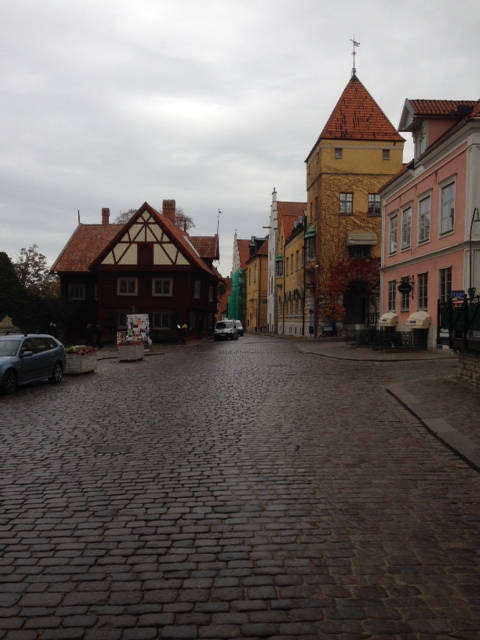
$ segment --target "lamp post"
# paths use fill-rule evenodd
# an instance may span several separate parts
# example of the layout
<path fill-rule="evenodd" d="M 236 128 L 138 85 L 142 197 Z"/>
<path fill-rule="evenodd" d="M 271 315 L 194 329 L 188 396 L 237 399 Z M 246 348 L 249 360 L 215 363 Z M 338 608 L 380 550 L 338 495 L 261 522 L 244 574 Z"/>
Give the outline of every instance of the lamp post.
<path fill-rule="evenodd" d="M 476 288 L 472 286 L 472 234 L 473 226 L 474 222 L 480 222 L 480 213 L 478 208 L 476 207 L 473 212 L 470 226 L 469 241 L 469 282 L 468 295 L 470 299 L 474 299 L 473 298 L 475 294 Z"/>

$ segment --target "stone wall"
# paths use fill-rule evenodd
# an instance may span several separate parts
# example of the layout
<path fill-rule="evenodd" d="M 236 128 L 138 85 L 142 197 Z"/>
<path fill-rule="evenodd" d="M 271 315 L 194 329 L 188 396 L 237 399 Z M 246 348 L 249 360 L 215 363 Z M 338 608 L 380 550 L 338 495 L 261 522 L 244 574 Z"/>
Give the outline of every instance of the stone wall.
<path fill-rule="evenodd" d="M 480 352 L 472 351 L 459 351 L 459 374 L 461 378 L 479 388 L 480 388 Z"/>

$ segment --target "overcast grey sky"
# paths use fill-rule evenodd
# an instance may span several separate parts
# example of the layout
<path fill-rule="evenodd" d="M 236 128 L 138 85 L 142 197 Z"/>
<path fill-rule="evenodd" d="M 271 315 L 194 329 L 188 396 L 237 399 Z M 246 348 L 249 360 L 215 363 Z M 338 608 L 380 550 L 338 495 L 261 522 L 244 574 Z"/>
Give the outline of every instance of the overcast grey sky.
<path fill-rule="evenodd" d="M 349 79 L 352 65 L 350 37 L 359 41 L 356 74 L 396 127 L 405 98 L 480 99 L 479 79 L 480 0 L 364 0 L 118 0 L 3 0 L 0 4 L 0 249 L 15 259 L 21 247 L 35 243 L 52 263 L 77 225 L 77 209 L 84 223 L 100 223 L 102 207 L 110 207 L 111 218 L 146 201 L 158 209 L 163 199 L 173 199 L 195 220 L 194 236 L 215 234 L 218 208 L 222 211 L 220 222 L 221 273 L 229 274 L 234 230 L 241 237 L 265 235 L 273 186 L 281 200 L 306 201 L 304 161 Z M 404 160 L 412 156 L 409 144 Z"/>

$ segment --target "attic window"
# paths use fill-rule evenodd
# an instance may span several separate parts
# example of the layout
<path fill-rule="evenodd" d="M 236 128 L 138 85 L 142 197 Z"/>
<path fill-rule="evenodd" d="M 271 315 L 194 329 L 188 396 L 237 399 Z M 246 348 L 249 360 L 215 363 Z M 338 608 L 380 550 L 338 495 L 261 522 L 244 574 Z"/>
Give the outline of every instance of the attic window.
<path fill-rule="evenodd" d="M 342 159 L 343 151 L 343 149 L 341 148 L 335 148 L 334 153 L 335 151 L 335 159 Z"/>
<path fill-rule="evenodd" d="M 382 149 L 382 159 L 385 160 L 389 160 L 390 158 L 390 149 Z"/>

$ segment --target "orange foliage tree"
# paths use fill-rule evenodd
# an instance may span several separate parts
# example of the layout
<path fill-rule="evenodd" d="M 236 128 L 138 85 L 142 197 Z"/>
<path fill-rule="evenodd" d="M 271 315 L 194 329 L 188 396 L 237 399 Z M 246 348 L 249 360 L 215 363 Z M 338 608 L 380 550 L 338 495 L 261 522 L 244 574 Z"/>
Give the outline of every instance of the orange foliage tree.
<path fill-rule="evenodd" d="M 320 307 L 321 313 L 324 318 L 334 322 L 343 317 L 345 313 L 345 309 L 340 303 L 340 299 L 347 289 L 350 284 L 357 281 L 362 282 L 367 290 L 370 291 L 377 287 L 379 282 L 379 276 L 380 258 L 350 258 L 345 260 L 340 260 L 334 263 L 328 271 L 324 283 L 320 286 L 321 300 Z"/>

